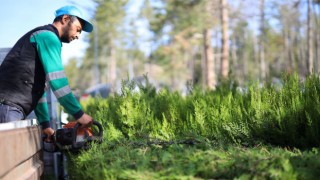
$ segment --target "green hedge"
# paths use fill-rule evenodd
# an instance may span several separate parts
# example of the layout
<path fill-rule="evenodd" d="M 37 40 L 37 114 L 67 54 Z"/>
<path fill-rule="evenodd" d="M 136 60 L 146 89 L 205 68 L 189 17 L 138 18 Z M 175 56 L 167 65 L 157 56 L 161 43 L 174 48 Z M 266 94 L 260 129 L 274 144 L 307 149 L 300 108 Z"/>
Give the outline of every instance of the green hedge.
<path fill-rule="evenodd" d="M 222 178 L 241 177 L 250 179 L 255 178 L 288 178 L 292 179 L 319 176 L 316 169 L 311 168 L 309 173 L 305 175 L 301 164 L 310 162 L 301 154 L 308 154 L 310 159 L 320 159 L 319 154 L 314 152 L 310 154 L 308 150 L 319 146 L 320 88 L 319 78 L 315 75 L 308 76 L 302 83 L 297 75 L 284 76 L 280 87 L 269 84 L 262 87 L 256 83 L 249 84 L 247 89 L 242 90 L 233 83 L 225 82 L 214 91 L 205 91 L 195 88 L 186 96 L 165 89 L 158 91 L 149 84 L 134 92 L 134 84 L 123 86 L 121 94 L 113 95 L 106 99 L 94 98 L 82 103 L 87 113 L 92 115 L 97 121 L 101 122 L 104 128 L 104 142 L 98 146 L 94 145 L 92 149 L 77 156 L 72 156 L 71 170 L 73 175 L 78 178 L 99 179 L 139 179 L 144 176 L 148 179 L 157 179 L 161 177 L 165 179 Z M 282 148 L 267 150 L 269 152 L 261 157 L 258 152 L 264 151 L 265 147 L 256 149 L 257 146 L 278 147 Z M 287 151 L 296 148 L 303 150 L 297 152 Z M 319 160 L 312 164 L 319 169 Z M 236 147 L 247 149 L 240 149 L 238 154 Z M 82 170 L 88 168 L 88 172 Z"/>
<path fill-rule="evenodd" d="M 183 96 L 176 92 L 170 92 L 165 89 L 158 92 L 153 86 L 141 87 L 139 92 L 133 91 L 130 87 L 123 87 L 122 94 L 111 96 L 107 99 L 95 98 L 97 99 L 91 99 L 84 104 L 86 111 L 103 124 L 106 133 L 105 140 L 115 140 L 125 138 L 133 140 L 138 139 L 149 139 L 176 140 L 201 136 L 213 141 L 221 143 L 227 143 L 247 145 L 253 145 L 261 142 L 276 145 L 304 148 L 319 146 L 320 135 L 319 129 L 320 105 L 319 101 L 320 95 L 320 84 L 319 79 L 315 76 L 308 77 L 304 82 L 299 82 L 298 75 L 283 77 L 283 84 L 282 88 L 278 88 L 268 85 L 264 87 L 260 87 L 256 84 L 251 84 L 245 92 L 237 90 L 239 87 L 226 85 L 220 87 L 215 91 L 203 91 L 196 89 L 192 91 L 189 95 Z"/>

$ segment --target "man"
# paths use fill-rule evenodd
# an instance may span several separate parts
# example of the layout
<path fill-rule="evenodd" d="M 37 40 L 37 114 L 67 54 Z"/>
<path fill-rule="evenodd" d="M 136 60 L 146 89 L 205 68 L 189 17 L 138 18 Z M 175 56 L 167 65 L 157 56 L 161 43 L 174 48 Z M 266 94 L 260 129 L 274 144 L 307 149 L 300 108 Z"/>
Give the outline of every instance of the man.
<path fill-rule="evenodd" d="M 61 105 L 65 108 L 67 112 L 73 115 L 75 119 L 84 126 L 89 126 L 92 122 L 92 117 L 84 113 L 81 108 L 79 103 L 74 96 L 70 89 L 69 84 L 64 72 L 61 57 L 61 52 L 62 42 L 67 43 L 79 38 L 81 31 L 91 32 L 94 28 L 89 22 L 85 20 L 80 10 L 73 6 L 65 6 L 55 11 L 55 17 L 53 24 L 38 27 L 30 31 L 20 38 L 7 55 L 0 67 L 0 123 L 25 119 L 28 114 L 34 110 L 35 113 L 44 133 L 49 137 L 55 132 L 50 126 L 49 119 L 48 106 L 46 102 L 46 96 L 45 89 L 50 86 Z"/>

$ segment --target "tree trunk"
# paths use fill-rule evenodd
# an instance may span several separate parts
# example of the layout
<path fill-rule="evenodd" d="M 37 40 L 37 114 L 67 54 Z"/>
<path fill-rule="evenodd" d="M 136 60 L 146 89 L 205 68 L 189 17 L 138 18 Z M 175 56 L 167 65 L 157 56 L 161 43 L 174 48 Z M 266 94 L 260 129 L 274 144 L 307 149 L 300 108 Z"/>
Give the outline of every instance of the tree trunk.
<path fill-rule="evenodd" d="M 253 69 L 250 74 L 248 67 L 247 69 L 246 67 L 247 78 L 248 76 L 249 78 L 249 74 L 254 77 L 260 78 L 260 69 L 259 65 L 260 65 L 259 59 L 260 52 L 259 41 L 259 37 L 255 34 L 258 34 L 255 32 L 252 38 L 252 47 L 254 62 L 254 66 L 258 68 Z M 247 57 L 243 59 L 246 61 L 247 67 L 250 64 L 248 60 L 246 60 L 250 57 L 248 54 Z M 247 55 L 249 52 L 246 52 Z"/>
<path fill-rule="evenodd" d="M 307 27 L 308 33 L 307 31 L 308 40 L 307 38 L 308 43 L 307 47 L 308 53 L 307 52 L 308 62 L 308 73 L 312 73 L 314 69 L 313 54 L 313 48 L 312 44 L 313 40 L 312 27 L 312 11 L 311 6 L 312 0 L 308 0 L 308 18 L 307 16 L 308 22 Z"/>
<path fill-rule="evenodd" d="M 192 47 L 191 57 L 189 61 L 189 73 L 190 71 L 188 80 L 189 81 L 189 85 L 194 86 L 195 84 L 195 65 L 197 50 L 198 49 L 195 45 L 194 47 Z"/>
<path fill-rule="evenodd" d="M 316 35 L 317 36 L 316 41 L 316 46 L 315 48 L 317 52 L 316 53 L 316 72 L 319 73 L 320 67 L 320 37 L 319 32 L 317 32 Z M 320 30 L 316 29 L 316 31 L 318 31 Z"/>
<path fill-rule="evenodd" d="M 231 47 L 232 51 L 231 56 L 232 54 L 231 60 L 232 58 L 232 66 L 231 70 L 232 68 L 234 72 L 233 73 L 234 77 L 239 81 L 240 80 L 239 78 L 240 72 L 239 74 L 240 69 L 238 63 L 237 53 L 236 40 L 235 35 L 233 35 L 232 38 L 232 45 Z"/>
<path fill-rule="evenodd" d="M 291 70 L 291 64 L 289 60 L 288 62 L 289 58 L 289 48 L 290 44 L 289 43 L 289 39 L 287 30 L 288 26 L 287 28 L 285 24 L 284 23 L 283 31 L 284 47 L 284 51 L 282 52 L 283 56 L 284 64 L 285 62 L 285 67 L 287 67 L 286 71 L 291 72 L 292 68 Z M 283 22 L 285 22 L 284 20 Z"/>
<path fill-rule="evenodd" d="M 97 85 L 98 84 L 101 82 L 100 76 L 99 61 L 98 39 L 98 28 L 94 28 L 94 74 L 95 72 L 94 77 Z M 96 26 L 96 21 L 94 21 L 94 25 Z"/>
<path fill-rule="evenodd" d="M 228 7 L 227 0 L 220 0 L 221 6 L 221 14 L 222 32 L 222 55 L 221 70 L 221 74 L 223 78 L 228 78 L 229 68 L 229 47 L 228 42 L 229 38 L 228 31 L 228 25 L 229 21 L 228 14 Z"/>
<path fill-rule="evenodd" d="M 315 59 L 316 61 L 316 73 L 319 73 L 320 67 L 320 40 L 319 29 L 317 28 L 315 29 L 316 39 L 315 47 L 316 53 L 315 52 L 316 57 Z M 316 25 L 314 26 L 319 27 L 319 19 L 317 15 L 313 16 L 315 17 Z M 316 5 L 316 6 L 318 9 L 317 13 L 316 11 L 315 14 L 319 14 L 319 12 L 320 4 Z"/>
<path fill-rule="evenodd" d="M 214 64 L 214 60 L 213 49 L 211 44 L 212 30 L 210 29 L 205 29 L 203 33 L 204 39 L 203 37 L 204 47 L 204 67 L 205 74 L 204 72 L 205 78 L 204 77 L 205 86 L 209 89 L 215 89 L 216 84 L 215 69 Z"/>
<path fill-rule="evenodd" d="M 213 0 L 208 0 L 206 3 L 205 8 L 205 12 L 208 18 L 207 19 L 207 26 L 203 31 L 203 61 L 202 65 L 203 73 L 203 83 L 206 88 L 211 89 L 215 89 L 216 83 L 216 79 L 215 74 L 216 76 L 215 69 L 215 64 L 214 51 L 211 43 L 212 35 L 213 31 L 211 25 L 210 25 L 213 20 L 213 16 L 214 8 L 215 4 Z"/>
<path fill-rule="evenodd" d="M 290 69 L 293 71 L 295 71 L 295 65 L 294 58 L 294 54 L 295 42 L 294 44 L 296 33 L 294 31 L 290 31 L 290 39 L 289 37 L 291 44 L 291 46 L 289 48 L 289 53 L 290 65 Z"/>
<path fill-rule="evenodd" d="M 112 85 L 112 87 L 116 87 L 116 81 L 117 77 L 116 72 L 116 59 L 115 55 L 116 57 L 115 48 L 113 47 L 111 47 L 110 52 L 111 52 L 110 54 L 109 69 L 108 67 L 109 71 L 108 72 L 109 76 L 108 74 L 109 81 Z"/>
<path fill-rule="evenodd" d="M 266 78 L 266 71 L 265 54 L 264 44 L 265 42 L 265 30 L 264 23 L 265 19 L 264 6 L 264 0 L 261 0 L 260 3 L 260 34 L 260 47 L 259 51 L 260 67 L 260 78 L 263 82 Z"/>

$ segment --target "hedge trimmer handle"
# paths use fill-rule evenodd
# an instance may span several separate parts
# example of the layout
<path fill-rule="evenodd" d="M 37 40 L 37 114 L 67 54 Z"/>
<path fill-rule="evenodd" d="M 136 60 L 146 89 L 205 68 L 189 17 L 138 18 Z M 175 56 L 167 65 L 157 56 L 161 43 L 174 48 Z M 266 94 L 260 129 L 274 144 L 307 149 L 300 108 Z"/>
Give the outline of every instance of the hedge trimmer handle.
<path fill-rule="evenodd" d="M 76 125 L 74 127 L 73 134 L 73 138 L 72 147 L 76 149 L 79 149 L 85 146 L 87 142 L 90 142 L 95 141 L 99 143 L 103 142 L 102 141 L 103 135 L 103 129 L 101 124 L 97 121 L 93 120 L 93 125 L 97 126 L 99 130 L 98 135 L 99 136 L 89 136 L 87 132 L 85 131 L 84 141 L 77 142 L 77 132 L 81 125 L 80 123 L 76 123 Z"/>
<path fill-rule="evenodd" d="M 98 135 L 98 137 L 93 136 L 92 139 L 92 141 L 97 141 L 98 143 L 102 143 L 103 133 L 103 129 L 101 124 L 97 121 L 93 120 L 93 125 L 97 126 L 99 130 Z"/>

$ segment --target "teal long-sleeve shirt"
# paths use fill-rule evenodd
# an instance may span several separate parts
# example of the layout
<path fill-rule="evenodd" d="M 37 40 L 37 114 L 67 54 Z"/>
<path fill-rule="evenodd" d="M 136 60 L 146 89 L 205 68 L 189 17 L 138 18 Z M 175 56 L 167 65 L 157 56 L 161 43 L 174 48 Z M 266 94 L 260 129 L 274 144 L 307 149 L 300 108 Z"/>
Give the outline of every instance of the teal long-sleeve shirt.
<path fill-rule="evenodd" d="M 73 94 L 69 85 L 68 80 L 65 74 L 64 69 L 62 62 L 61 55 L 61 49 L 62 45 L 60 40 L 54 32 L 47 30 L 42 30 L 34 33 L 30 38 L 30 42 L 35 44 L 37 49 L 38 55 L 43 66 L 46 76 L 46 86 L 50 86 L 52 90 L 59 102 L 65 109 L 69 113 L 73 115 L 76 119 L 80 118 L 84 114 L 79 103 Z M 48 111 L 48 106 L 46 100 L 46 92 L 39 101 L 35 111 L 38 121 L 42 126 L 44 128 L 48 127 L 50 119 Z"/>

